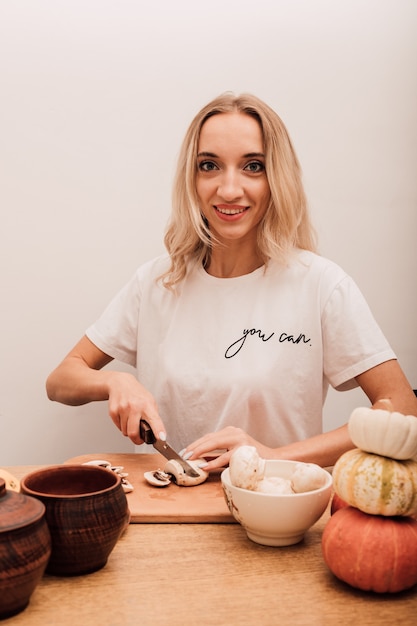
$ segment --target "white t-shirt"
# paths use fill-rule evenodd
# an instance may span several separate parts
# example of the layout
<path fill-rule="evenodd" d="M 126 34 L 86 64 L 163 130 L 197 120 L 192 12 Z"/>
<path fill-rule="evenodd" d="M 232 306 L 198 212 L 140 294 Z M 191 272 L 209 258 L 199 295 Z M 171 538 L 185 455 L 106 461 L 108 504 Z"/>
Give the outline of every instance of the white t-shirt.
<path fill-rule="evenodd" d="M 232 425 L 239 426 L 260 442 L 275 447 L 322 433 L 322 409 L 329 384 L 340 390 L 356 387 L 355 376 L 395 356 L 353 280 L 333 262 L 309 252 L 298 250 L 286 267 L 272 261 L 248 275 L 224 279 L 211 276 L 200 266 L 191 266 L 177 296 L 155 281 L 169 266 L 168 256 L 161 256 L 141 266 L 100 317 L 86 332 L 93 343 L 110 356 L 136 367 L 138 379 L 154 396 L 167 430 L 168 441 L 179 450 L 204 434 Z"/>

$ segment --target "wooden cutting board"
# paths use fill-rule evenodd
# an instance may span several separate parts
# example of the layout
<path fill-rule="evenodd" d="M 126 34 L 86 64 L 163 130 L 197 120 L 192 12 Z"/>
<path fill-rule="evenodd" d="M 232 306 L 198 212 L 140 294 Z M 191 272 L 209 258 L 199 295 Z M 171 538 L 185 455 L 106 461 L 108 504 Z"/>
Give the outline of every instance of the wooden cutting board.
<path fill-rule="evenodd" d="M 97 453 L 79 456 L 67 460 L 64 464 L 83 463 L 93 460 L 107 460 L 114 466 L 124 466 L 124 471 L 128 474 L 127 479 L 133 486 L 133 491 L 126 494 L 131 514 L 131 523 L 231 523 L 235 522 L 227 507 L 224 497 L 220 479 L 220 472 L 211 473 L 206 482 L 194 487 L 180 487 L 174 484 L 162 488 L 150 486 L 143 477 L 145 471 L 153 471 L 159 468 L 163 469 L 166 461 L 160 454 Z"/>

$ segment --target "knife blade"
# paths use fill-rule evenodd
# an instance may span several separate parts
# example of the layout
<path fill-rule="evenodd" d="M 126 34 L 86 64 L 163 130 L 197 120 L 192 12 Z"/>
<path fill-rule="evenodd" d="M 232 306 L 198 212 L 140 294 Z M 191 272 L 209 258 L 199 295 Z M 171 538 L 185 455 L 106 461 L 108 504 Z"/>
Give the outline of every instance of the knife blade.
<path fill-rule="evenodd" d="M 156 438 L 150 426 L 146 420 L 142 419 L 141 418 L 139 428 L 141 437 L 145 443 L 150 444 L 168 460 L 175 460 L 179 462 L 188 476 L 197 477 L 200 475 L 198 471 L 193 468 L 191 464 L 184 460 L 168 443 Z"/>

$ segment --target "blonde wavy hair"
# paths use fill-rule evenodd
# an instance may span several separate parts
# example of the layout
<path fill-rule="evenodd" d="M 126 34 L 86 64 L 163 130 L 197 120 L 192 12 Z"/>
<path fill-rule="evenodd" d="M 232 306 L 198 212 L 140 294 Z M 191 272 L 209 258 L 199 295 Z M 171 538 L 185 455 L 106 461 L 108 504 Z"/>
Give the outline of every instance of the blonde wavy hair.
<path fill-rule="evenodd" d="M 183 280 L 187 272 L 187 264 L 192 260 L 205 265 L 210 257 L 212 247 L 216 244 L 201 213 L 196 188 L 198 144 L 202 127 L 208 118 L 221 113 L 238 112 L 254 117 L 260 125 L 264 143 L 266 175 L 270 189 L 270 204 L 258 228 L 258 242 L 259 252 L 265 263 L 271 258 L 285 264 L 294 248 L 316 251 L 315 233 L 310 220 L 303 184 L 300 165 L 287 131 L 280 117 L 265 102 L 250 94 L 237 95 L 225 93 L 213 100 L 200 110 L 191 123 L 183 141 L 178 160 L 172 195 L 172 211 L 164 239 L 165 245 L 171 260 L 171 267 L 161 278 L 165 287 L 172 290 Z"/>

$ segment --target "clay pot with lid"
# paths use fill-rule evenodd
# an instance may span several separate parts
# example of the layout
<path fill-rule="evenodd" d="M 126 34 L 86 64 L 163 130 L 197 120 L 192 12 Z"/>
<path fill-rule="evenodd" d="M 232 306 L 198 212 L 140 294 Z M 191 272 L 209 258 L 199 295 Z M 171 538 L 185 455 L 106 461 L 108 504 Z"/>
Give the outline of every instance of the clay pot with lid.
<path fill-rule="evenodd" d="M 23 611 L 27 606 L 33 592 L 44 574 L 51 552 L 51 539 L 45 516 L 45 507 L 41 502 L 29 496 L 6 489 L 5 479 L 0 478 L 0 619 L 4 619 Z"/>

